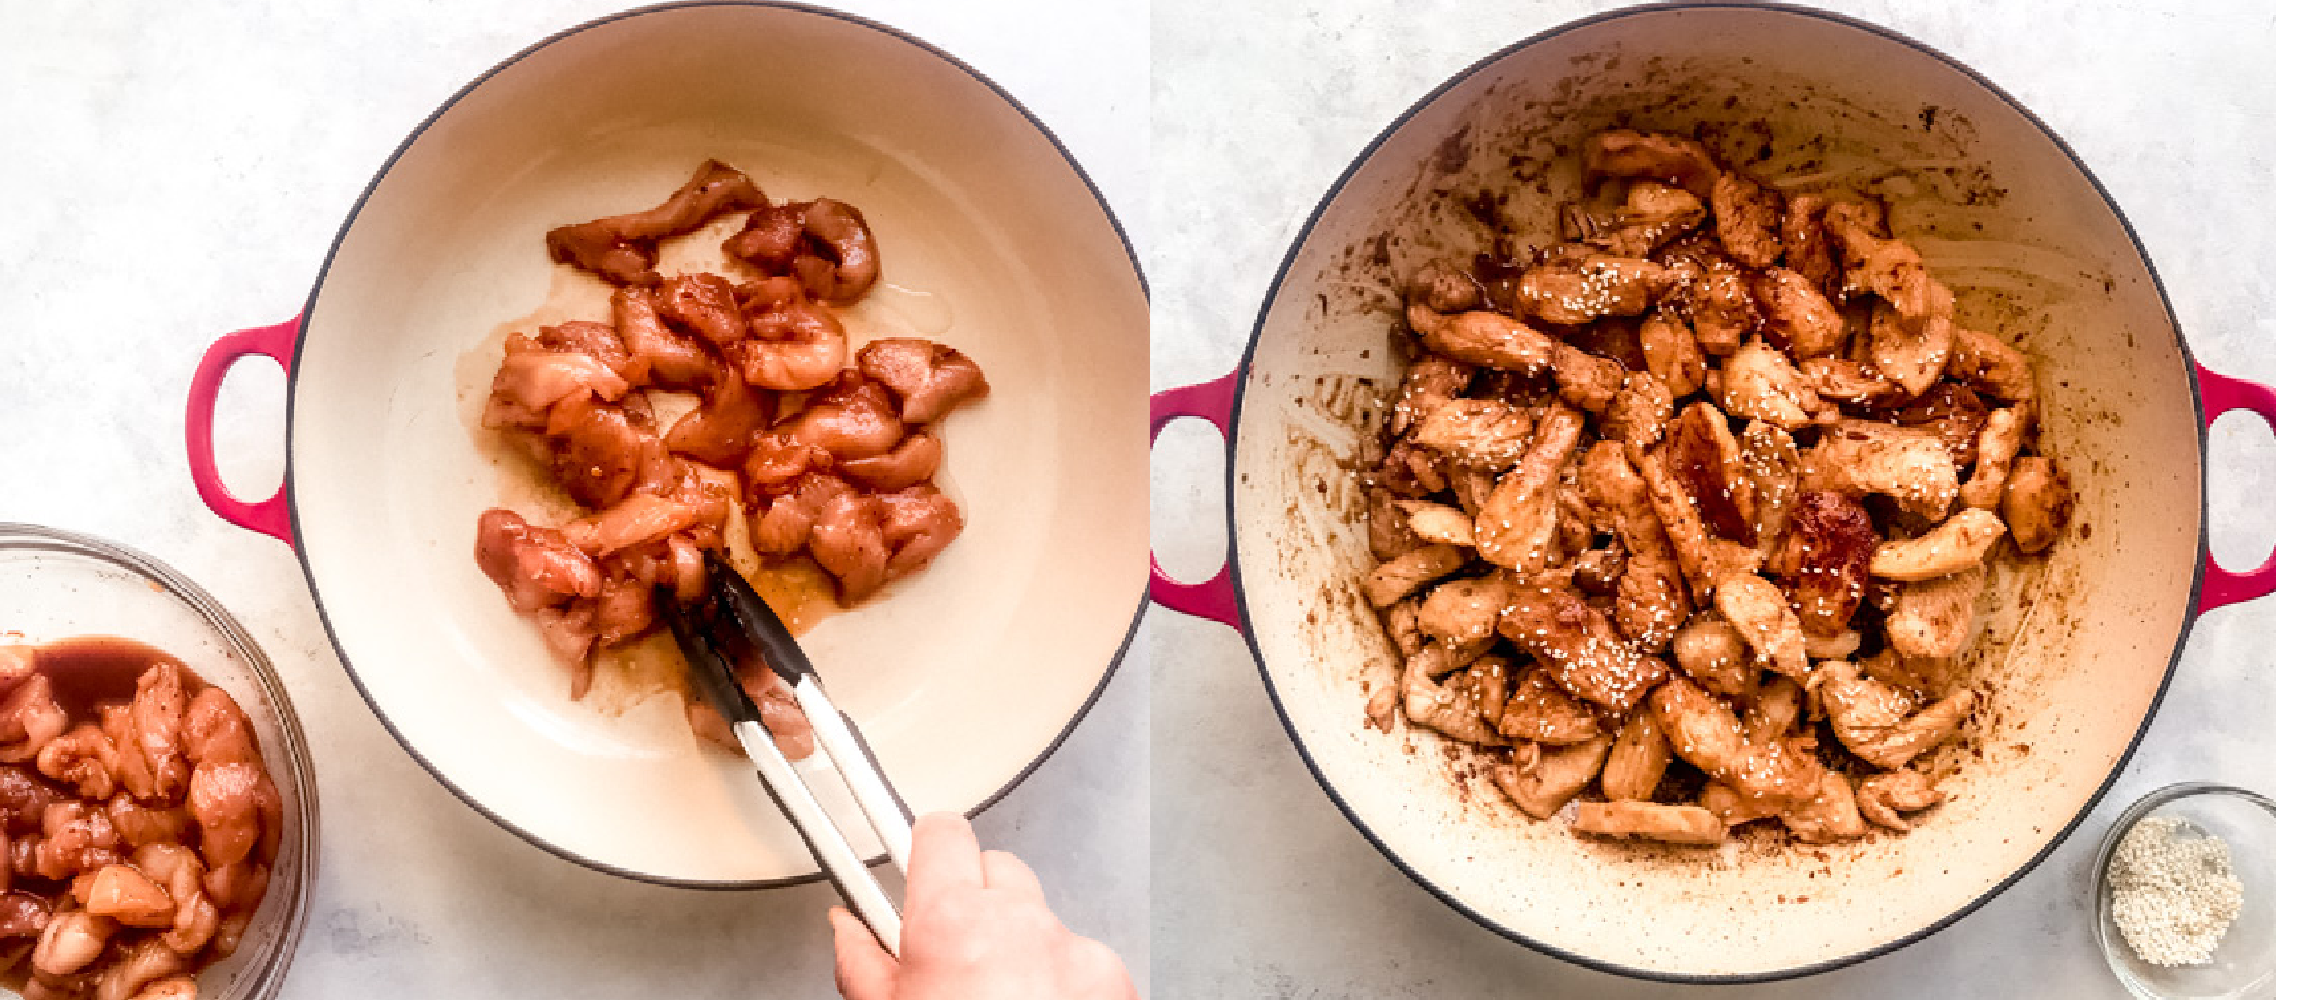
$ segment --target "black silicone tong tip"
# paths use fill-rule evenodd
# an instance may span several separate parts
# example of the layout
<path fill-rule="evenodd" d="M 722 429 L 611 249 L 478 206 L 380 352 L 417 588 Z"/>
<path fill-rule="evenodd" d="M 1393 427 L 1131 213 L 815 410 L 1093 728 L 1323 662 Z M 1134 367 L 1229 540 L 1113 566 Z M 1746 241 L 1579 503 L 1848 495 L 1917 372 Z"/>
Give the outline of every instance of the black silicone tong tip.
<path fill-rule="evenodd" d="M 688 603 L 679 602 L 668 589 L 657 592 L 658 605 L 689 665 L 689 673 L 704 700 L 718 710 L 730 725 L 761 720 L 757 707 L 743 690 L 731 665 L 708 638 L 716 617 L 715 602 L 707 600 Z"/>
<path fill-rule="evenodd" d="M 788 684 L 795 688 L 806 677 L 815 673 L 811 663 L 781 619 L 740 574 L 713 552 L 706 557 L 712 589 L 721 612 L 747 638 L 754 643 L 765 662 Z"/>

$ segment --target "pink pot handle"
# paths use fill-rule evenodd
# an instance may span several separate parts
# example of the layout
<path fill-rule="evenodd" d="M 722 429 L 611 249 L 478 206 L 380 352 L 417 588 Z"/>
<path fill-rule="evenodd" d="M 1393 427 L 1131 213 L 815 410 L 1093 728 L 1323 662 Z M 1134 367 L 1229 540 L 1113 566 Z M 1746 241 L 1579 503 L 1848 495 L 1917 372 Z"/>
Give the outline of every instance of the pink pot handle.
<path fill-rule="evenodd" d="M 1183 583 L 1168 576 L 1159 565 L 1153 551 L 1150 562 L 1149 598 L 1166 608 L 1239 628 L 1240 617 L 1236 602 L 1233 565 L 1227 561 L 1211 578 L 1199 583 Z M 1153 443 L 1166 425 L 1179 418 L 1193 417 L 1210 422 L 1227 443 L 1231 435 L 1231 413 L 1243 367 L 1218 378 L 1201 384 L 1165 390 L 1150 396 L 1150 433 Z"/>
<path fill-rule="evenodd" d="M 2257 414 L 2267 421 L 2272 431 L 2275 425 L 2275 392 L 2264 384 L 2220 375 L 2197 364 L 2195 370 L 2207 428 L 2230 410 L 2246 410 Z M 2275 590 L 2275 556 L 2273 548 L 2265 561 L 2253 570 L 2240 572 L 2227 570 L 2213 556 L 2207 543 L 2205 569 L 2199 601 L 2199 613 L 2264 596 Z"/>
<path fill-rule="evenodd" d="M 226 372 L 238 360 L 254 353 L 272 358 L 289 371 L 301 320 L 300 315 L 277 325 L 236 331 L 219 338 L 207 349 L 193 375 L 186 411 L 185 440 L 193 481 L 202 500 L 220 517 L 240 527 L 270 535 L 294 546 L 284 485 L 269 498 L 251 504 L 229 494 L 217 471 L 213 443 L 213 422 L 217 395 Z"/>

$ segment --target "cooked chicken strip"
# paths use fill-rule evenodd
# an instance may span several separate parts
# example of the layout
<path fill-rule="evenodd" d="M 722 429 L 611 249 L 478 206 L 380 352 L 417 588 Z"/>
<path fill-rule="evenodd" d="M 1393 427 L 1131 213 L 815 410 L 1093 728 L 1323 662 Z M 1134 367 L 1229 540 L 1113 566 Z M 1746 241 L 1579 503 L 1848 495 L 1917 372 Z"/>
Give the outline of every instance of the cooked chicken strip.
<path fill-rule="evenodd" d="M 1611 739 L 1603 735 L 1568 747 L 1539 749 L 1522 747 L 1512 756 L 1523 760 L 1494 768 L 1493 780 L 1509 800 L 1534 819 L 1547 819 L 1574 798 L 1597 777 L 1605 762 Z"/>
<path fill-rule="evenodd" d="M 1583 150 L 1584 170 L 1597 175 L 1662 180 L 1704 199 L 1710 197 L 1721 173 L 1706 147 L 1694 140 L 1622 130 L 1596 133 L 1586 141 Z"/>
<path fill-rule="evenodd" d="M 1977 600 L 1986 583 L 1986 568 L 1977 566 L 1959 572 L 1904 586 L 1886 623 L 1886 634 L 1893 648 L 1905 656 L 1921 658 L 1951 657 L 1961 652 L 1970 633 Z"/>
<path fill-rule="evenodd" d="M 1928 808 L 1941 802 L 1945 797 L 1934 785 L 1932 776 L 1905 768 L 1872 775 L 1860 782 L 1855 791 L 1855 800 L 1862 815 L 1878 826 L 1904 833 L 1912 828 L 1902 814 Z"/>
<path fill-rule="evenodd" d="M 1470 468 L 1497 472 L 1514 466 L 1529 444 L 1534 422 L 1534 413 L 1526 408 L 1486 399 L 1458 398 L 1441 401 L 1422 417 L 1412 434 L 1415 443 L 1430 448 L 1451 461 Z"/>
<path fill-rule="evenodd" d="M 1522 672 L 1515 689 L 1502 709 L 1495 727 L 1504 737 L 1558 746 L 1579 743 L 1604 734 L 1599 720 L 1581 701 L 1563 691 L 1540 669 L 1530 669 Z"/>
<path fill-rule="evenodd" d="M 1720 369 L 1722 392 L 1718 401 L 1726 413 L 1746 419 L 1764 421 L 1792 431 L 1811 423 L 1811 413 L 1819 409 L 1820 399 L 1787 356 L 1756 340 L 1752 340 L 1725 360 Z"/>
<path fill-rule="evenodd" d="M 1829 769 L 1821 778 L 1819 795 L 1809 800 L 1789 806 L 1780 813 L 1780 818 L 1798 840 L 1810 843 L 1829 843 L 1859 838 L 1868 832 L 1852 785 L 1843 773 Z"/>
<path fill-rule="evenodd" d="M 1562 404 L 1553 404 L 1541 417 L 1534 431 L 1533 441 L 1515 467 L 1501 479 L 1476 516 L 1475 531 L 1477 553 L 1496 566 L 1525 573 L 1542 565 L 1557 518 L 1557 483 L 1563 463 L 1578 442 L 1584 419 L 1578 411 Z"/>
<path fill-rule="evenodd" d="M 1421 500 L 1398 500 L 1393 503 L 1405 516 L 1405 527 L 1417 537 L 1433 543 L 1470 547 L 1474 545 L 1474 523 L 1470 515 L 1457 508 Z"/>
<path fill-rule="evenodd" d="M 1752 298 L 1769 329 L 1799 361 L 1836 354 L 1843 345 L 1847 331 L 1844 320 L 1822 291 L 1799 272 L 1785 268 L 1772 268 L 1762 273 L 1751 285 Z"/>
<path fill-rule="evenodd" d="M 1711 537 L 1698 509 L 1675 477 L 1666 468 L 1657 450 L 1636 457 L 1638 468 L 1646 484 L 1652 509 L 1669 540 L 1690 596 L 1696 604 L 1707 603 L 1714 590 L 1721 560 L 1717 550 L 1721 543 Z"/>
<path fill-rule="evenodd" d="M 1709 195 L 1716 221 L 1715 231 L 1726 252 L 1742 265 L 1755 269 L 1768 268 L 1781 257 L 1782 245 L 1778 235 L 1782 224 L 1783 204 L 1780 194 L 1738 174 L 1724 172 Z"/>
<path fill-rule="evenodd" d="M 2026 455 L 2014 461 L 2006 485 L 2002 506 L 2005 522 L 2017 547 L 2025 554 L 2035 554 L 2049 548 L 2061 535 L 2072 515 L 2075 498 L 2065 474 L 2052 459 Z"/>
<path fill-rule="evenodd" d="M 1419 628 L 1435 640 L 1459 645 L 1491 637 L 1502 606 L 1508 596 L 1509 586 L 1496 574 L 1483 577 L 1450 581 L 1433 587 L 1421 603 L 1417 619 Z"/>
<path fill-rule="evenodd" d="M 1475 371 L 1472 366 L 1443 357 L 1427 357 L 1415 362 L 1408 368 L 1400 390 L 1400 397 L 1392 411 L 1389 429 L 1393 435 L 1403 437 L 1412 432 L 1425 416 L 1440 405 L 1455 398 L 1468 387 Z"/>
<path fill-rule="evenodd" d="M 1643 450 L 1659 440 L 1673 406 L 1669 391 L 1656 379 L 1646 372 L 1629 372 L 1620 392 L 1614 395 L 1600 425 L 1600 432 L 1605 438 L 1624 443 L 1634 449 Z"/>
<path fill-rule="evenodd" d="M 1636 837 L 1672 843 L 1704 845 L 1722 844 L 1727 833 L 1725 824 L 1710 811 L 1694 805 L 1661 805 L 1639 801 L 1615 801 L 1611 802 L 1585 802 L 1576 811 L 1573 828 L 1578 833 L 1618 837 Z"/>
<path fill-rule="evenodd" d="M 1898 386 L 1864 362 L 1840 358 L 1818 357 L 1800 363 L 1800 370 L 1806 377 L 1807 384 L 1824 400 L 1863 405 L 1877 404 L 1900 394 Z"/>
<path fill-rule="evenodd" d="M 1645 257 L 1658 247 L 1698 227 L 1709 214 L 1699 195 L 1653 180 L 1637 180 L 1630 183 L 1621 208 L 1610 212 L 1592 212 L 1571 203 L 1563 209 L 1571 236 L 1577 228 L 1579 240 L 1623 256 Z"/>
<path fill-rule="evenodd" d="M 1673 398 L 1681 398 L 1699 390 L 1703 384 L 1706 372 L 1702 349 L 1691 328 L 1667 310 L 1662 308 L 1649 314 L 1639 328 L 1640 350 L 1647 372 L 1661 383 Z"/>
<path fill-rule="evenodd" d="M 1801 627 L 1808 636 L 1832 636 L 1846 632 L 1868 589 L 1871 562 L 1878 540 L 1867 511 L 1849 495 L 1818 490 L 1800 495 L 1792 516 L 1792 534 L 1782 557 L 1780 577 L 1787 583 L 1787 599 L 1796 610 Z"/>
<path fill-rule="evenodd" d="M 1552 366 L 1558 397 L 1593 414 L 1605 414 L 1621 389 L 1628 374 L 1627 369 L 1619 363 L 1596 354 L 1585 352 L 1562 342 L 1555 345 Z"/>
<path fill-rule="evenodd" d="M 1475 277 L 1457 267 L 1433 261 L 1423 264 L 1406 283 L 1408 300 L 1422 303 L 1440 313 L 1450 314 L 1476 308 L 1485 297 Z"/>
<path fill-rule="evenodd" d="M 2033 399 L 2035 391 L 2035 382 L 2029 361 L 2023 353 L 1992 334 L 1957 327 L 1947 369 L 1950 376 L 1970 383 L 1993 398 L 2005 402 L 2018 402 Z"/>
<path fill-rule="evenodd" d="M 1369 599 L 1376 608 L 1387 607 L 1432 581 L 1458 570 L 1466 563 L 1462 549 L 1448 545 L 1427 545 L 1409 552 L 1379 566 L 1369 575 L 1366 586 Z"/>
<path fill-rule="evenodd" d="M 1911 715 L 1915 699 L 1906 692 L 1856 674 L 1851 665 L 1834 660 L 1817 670 L 1811 686 L 1841 742 L 1854 754 L 1883 769 L 1898 768 L 1953 736 L 1964 718 L 1978 705 L 1978 698 L 1968 689 L 1959 688 Z"/>
<path fill-rule="evenodd" d="M 1751 743 L 1768 743 L 1783 737 L 1796 727 L 1802 714 L 1803 692 L 1798 683 L 1786 677 L 1775 676 L 1769 679 L 1759 688 L 1743 719 L 1743 726 Z"/>
<path fill-rule="evenodd" d="M 1661 265 L 1640 258 L 1595 254 L 1573 265 L 1546 264 L 1525 271 L 1515 288 L 1515 313 L 1560 325 L 1582 325 L 1604 316 L 1635 316 L 1645 312 L 1670 282 L 1670 271 Z"/>
<path fill-rule="evenodd" d="M 1864 421 L 1847 420 L 1825 431 L 1817 444 L 1806 452 L 1800 471 L 1800 484 L 1805 491 L 1831 491 L 1858 494 L 1881 493 L 1891 497 L 1902 510 L 1932 522 L 1948 515 L 1959 491 L 1957 473 L 1951 454 L 1938 437 L 1925 432 Z"/>
<path fill-rule="evenodd" d="M 1422 332 L 1424 345 L 1436 354 L 1473 365 L 1532 374 L 1547 371 L 1556 342 L 1548 336 L 1510 317 L 1492 311 L 1472 310 L 1441 318 L 1432 329 Z"/>
<path fill-rule="evenodd" d="M 1502 741 L 1480 714 L 1478 678 L 1467 671 L 1457 671 L 1442 682 L 1409 666 L 1401 676 L 1401 701 L 1403 713 L 1408 720 L 1457 740 L 1478 745 L 1499 745 Z"/>
<path fill-rule="evenodd" d="M 1673 755 L 1668 739 L 1648 706 L 1640 704 L 1623 722 L 1605 766 L 1601 779 L 1601 790 L 1607 799 L 1617 802 L 1650 800 Z"/>
<path fill-rule="evenodd" d="M 1870 563 L 1870 571 L 1874 576 L 1897 581 L 1927 580 L 1977 567 L 1984 561 L 1991 546 L 2005 533 L 2006 524 L 1988 510 L 1968 508 L 1956 513 L 1919 538 L 1883 542 L 1879 545 Z"/>
<path fill-rule="evenodd" d="M 1746 279 L 1740 269 L 1729 262 L 1717 261 L 1703 266 L 1685 295 L 1695 339 L 1704 352 L 1714 356 L 1726 356 L 1737 350 L 1758 319 L 1758 313 Z"/>
<path fill-rule="evenodd" d="M 1780 803 L 1757 804 L 1733 789 L 1730 784 L 1722 780 L 1710 780 L 1704 784 L 1697 800 L 1700 807 L 1710 812 L 1729 828 L 1745 823 L 1778 815 L 1781 810 Z"/>
<path fill-rule="evenodd" d="M 1788 600 L 1771 581 L 1753 573 L 1741 572 L 1726 577 L 1717 583 L 1716 608 L 1738 631 L 1758 661 L 1795 680 L 1803 681 L 1809 670 L 1802 629 L 1795 611 Z"/>
<path fill-rule="evenodd" d="M 1881 306 L 1873 313 L 1869 328 L 1867 361 L 1881 374 L 1911 396 L 1920 395 L 1933 386 L 1946 371 L 1955 339 L 1955 328 L 1948 311 L 1914 314 L 1888 306 Z"/>
<path fill-rule="evenodd" d="M 1629 459 L 1630 452 L 1618 440 L 1599 440 L 1586 450 L 1578 470 L 1578 481 L 1585 496 L 1605 513 L 1613 531 L 1618 534 L 1631 554 L 1674 559 L 1676 555 L 1660 516 L 1656 511 L 1646 481 Z"/>
<path fill-rule="evenodd" d="M 1648 703 L 1655 722 L 1678 757 L 1711 774 L 1722 772 L 1741 754 L 1747 744 L 1740 722 L 1729 707 L 1689 680 L 1673 675 L 1654 688 Z"/>
<path fill-rule="evenodd" d="M 1672 648 L 1678 667 L 1702 685 L 1719 693 L 1739 698 L 1756 687 L 1758 672 L 1746 644 L 1732 625 L 1711 613 L 1706 613 L 1682 628 L 1673 639 Z"/>
<path fill-rule="evenodd" d="M 1783 810 L 1823 794 L 1826 775 L 1830 773 L 1810 752 L 1788 741 L 1777 740 L 1764 743 L 1750 743 L 1713 776 L 1724 780 L 1750 804 L 1761 809 Z"/>
<path fill-rule="evenodd" d="M 1698 402 L 1685 407 L 1667 426 L 1659 453 L 1672 477 L 1699 511 L 1707 527 L 1712 527 L 1718 537 L 1743 545 L 1752 541 L 1755 500 L 1742 461 L 1739 444 L 1723 412 L 1706 402 Z"/>
<path fill-rule="evenodd" d="M 1664 663 L 1638 652 L 1615 634 L 1610 619 L 1561 585 L 1539 584 L 1513 588 L 1511 599 L 1504 609 L 1497 629 L 1506 638 L 1532 654 L 1563 690 L 1609 711 L 1625 712 L 1668 674 Z"/>
<path fill-rule="evenodd" d="M 1479 717 L 1490 727 L 1498 725 L 1509 700 L 1512 669 L 1508 661 L 1499 656 L 1487 655 L 1480 657 L 1462 672 L 1468 679 L 1464 683 L 1475 691 L 1475 698 Z"/>
<path fill-rule="evenodd" d="M 1614 618 L 1624 639 L 1642 651 L 1664 648 L 1691 610 L 1674 559 L 1655 555 L 1630 555 L 1615 588 Z"/>
<path fill-rule="evenodd" d="M 1990 413 L 1975 442 L 1973 467 L 1960 492 L 1960 500 L 1967 507 L 1994 511 L 2000 505 L 2014 458 L 2026 437 L 2032 420 L 2033 404 L 2022 402 L 2009 407 L 1995 410 Z"/>
<path fill-rule="evenodd" d="M 1793 507 L 1799 495 L 1798 476 L 1799 455 L 1795 440 L 1787 431 L 1766 422 L 1752 420 L 1743 427 L 1740 443 L 1744 474 L 1749 483 L 1754 515 L 1752 523 L 1754 546 L 1761 558 L 1769 559 L 1785 540 L 1790 529 Z"/>
<path fill-rule="evenodd" d="M 1815 195 L 1799 194 L 1787 198 L 1781 230 L 1784 253 L 1783 265 L 1799 274 L 1814 288 L 1833 295 L 1841 279 L 1833 249 L 1822 226 L 1822 216 L 1829 204 L 1826 199 Z"/>

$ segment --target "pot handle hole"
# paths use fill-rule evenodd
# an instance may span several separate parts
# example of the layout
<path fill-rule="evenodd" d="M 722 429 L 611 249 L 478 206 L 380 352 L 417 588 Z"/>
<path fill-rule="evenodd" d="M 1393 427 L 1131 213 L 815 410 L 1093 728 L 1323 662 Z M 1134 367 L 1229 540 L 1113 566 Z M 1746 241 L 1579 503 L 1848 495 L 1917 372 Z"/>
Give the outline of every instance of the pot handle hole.
<path fill-rule="evenodd" d="M 1236 600 L 1233 555 L 1208 579 L 1194 584 L 1174 580 L 1159 566 L 1154 550 L 1150 557 L 1149 599 L 1166 608 L 1238 628 L 1241 620 Z M 1216 379 L 1196 385 L 1173 388 L 1152 394 L 1150 401 L 1150 435 L 1153 445 L 1164 428 L 1172 421 L 1190 416 L 1210 423 L 1227 443 L 1232 433 L 1232 409 L 1243 367 Z"/>
<path fill-rule="evenodd" d="M 186 411 L 185 440 L 193 482 L 202 500 L 219 516 L 237 526 L 272 536 L 293 546 L 285 484 L 267 499 L 250 503 L 233 496 L 222 482 L 215 460 L 213 432 L 216 398 L 226 373 L 239 359 L 252 355 L 268 356 L 289 371 L 301 322 L 300 315 L 279 324 L 237 331 L 218 338 L 202 356 L 191 381 Z"/>
<path fill-rule="evenodd" d="M 2224 376 L 2196 364 L 2195 371 L 2207 428 L 2231 410 L 2251 411 L 2266 420 L 2273 432 L 2275 424 L 2275 392 L 2269 386 L 2256 382 Z M 2260 566 L 2248 571 L 2233 571 L 2224 567 L 2213 555 L 2207 537 L 2204 571 L 2198 609 L 2200 613 L 2267 595 L 2275 590 L 2275 554 L 2273 548 Z"/>

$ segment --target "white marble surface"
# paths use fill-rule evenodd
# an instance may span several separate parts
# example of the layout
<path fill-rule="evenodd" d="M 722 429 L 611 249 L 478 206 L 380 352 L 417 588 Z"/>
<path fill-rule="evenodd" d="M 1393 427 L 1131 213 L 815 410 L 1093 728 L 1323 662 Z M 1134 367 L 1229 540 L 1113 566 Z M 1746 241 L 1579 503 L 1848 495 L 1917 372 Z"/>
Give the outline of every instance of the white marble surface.
<path fill-rule="evenodd" d="M 346 208 L 407 130 L 468 79 L 537 38 L 622 6 L 605 0 L 202 3 L 11 2 L 0 39 L 0 460 L 0 517 L 89 531 L 150 551 L 202 582 L 240 616 L 279 664 L 309 728 L 323 784 L 318 895 L 286 996 L 829 997 L 825 888 L 715 894 L 649 887 L 586 871 L 532 849 L 459 804 L 400 752 L 344 678 L 285 547 L 222 523 L 197 502 L 181 457 L 181 396 L 201 349 L 220 332 L 280 320 L 297 309 Z M 1242 643 L 1224 628 L 1153 609 L 1104 699 L 1041 770 L 979 821 L 986 840 L 1031 860 L 1069 923 L 1114 945 L 1154 997 L 1638 996 L 1672 991 L 1586 972 L 1489 935 L 1398 875 L 1329 805 L 1283 736 Z M 1163 0 L 1152 9 L 1028 0 L 849 3 L 957 53 L 1014 92 L 1060 135 L 1109 197 L 1143 256 L 1154 287 L 1154 386 L 1200 382 L 1235 365 L 1270 274 L 1311 206 L 1367 138 L 1436 83 L 1494 48 L 1604 5 L 1576 2 L 1284 4 Z M 2269 3 L 1998 3 L 1985 8 L 1894 1 L 1839 5 L 1944 48 L 1989 75 L 2054 124 L 2117 194 L 2157 260 L 2199 359 L 2231 375 L 2271 379 Z M 1795 996 L 2109 996 L 2115 990 L 2084 937 L 2082 871 L 2106 816 L 2096 816 L 2044 865 L 1983 910 L 1917 946 L 1840 973 L 1744 993 Z M 2102 809 L 2174 779 L 2211 778 L 2264 788 L 2274 779 L 2268 708 L 2274 598 L 2199 621 L 2156 726 Z M 1203 575 L 1221 558 L 1220 458 L 1211 434 L 1185 425 L 1156 452 L 1153 537 L 1170 568 Z M 2214 435 L 2212 527 L 2235 564 L 2268 550 L 2272 449 L 2266 430 L 2248 420 Z M 227 479 L 248 494 L 277 482 L 284 379 L 263 365 L 243 365 L 230 382 L 219 437 Z M 447 878 L 398 879 L 408 869 L 447 870 Z"/>

